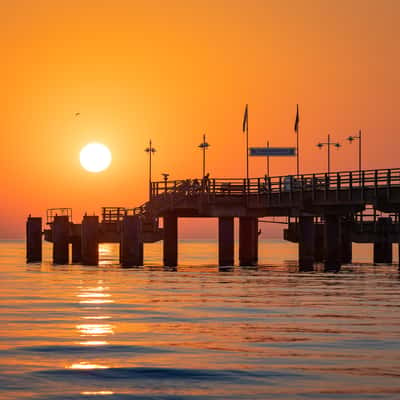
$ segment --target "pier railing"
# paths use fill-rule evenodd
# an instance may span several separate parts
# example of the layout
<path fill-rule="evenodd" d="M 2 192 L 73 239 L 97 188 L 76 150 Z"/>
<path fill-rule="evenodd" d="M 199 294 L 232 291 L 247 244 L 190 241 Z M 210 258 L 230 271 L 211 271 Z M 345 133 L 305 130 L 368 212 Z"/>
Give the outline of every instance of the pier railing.
<path fill-rule="evenodd" d="M 303 192 L 342 190 L 350 190 L 360 188 L 379 188 L 386 187 L 389 191 L 392 186 L 400 186 L 400 168 L 394 169 L 383 169 L 356 171 L 348 171 L 325 173 L 297 175 L 291 175 L 271 177 L 266 176 L 257 178 L 242 179 L 240 178 L 211 178 L 161 181 L 152 182 L 151 187 L 151 194 L 152 198 L 169 193 L 179 193 L 188 196 L 195 195 L 199 193 L 210 193 L 216 196 L 235 196 L 258 195 L 273 193 L 305 191 Z"/>

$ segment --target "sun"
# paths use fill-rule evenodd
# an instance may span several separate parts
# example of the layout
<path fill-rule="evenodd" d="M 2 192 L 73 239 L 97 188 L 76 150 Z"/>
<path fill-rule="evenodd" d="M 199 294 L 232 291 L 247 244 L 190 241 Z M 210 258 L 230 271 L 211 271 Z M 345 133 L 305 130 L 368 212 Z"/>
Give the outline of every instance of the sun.
<path fill-rule="evenodd" d="M 90 172 L 99 172 L 103 171 L 108 168 L 112 160 L 112 156 L 110 150 L 104 145 L 100 143 L 94 143 L 94 142 L 86 145 L 81 149 L 80 154 L 80 163 L 84 169 Z"/>

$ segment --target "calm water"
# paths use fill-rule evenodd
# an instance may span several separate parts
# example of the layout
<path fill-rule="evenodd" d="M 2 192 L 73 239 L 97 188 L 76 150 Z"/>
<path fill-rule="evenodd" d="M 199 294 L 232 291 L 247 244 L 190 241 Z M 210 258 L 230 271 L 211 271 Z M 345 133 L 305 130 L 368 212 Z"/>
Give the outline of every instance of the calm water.
<path fill-rule="evenodd" d="M 161 248 L 159 244 L 145 246 L 146 266 L 142 268 L 122 269 L 117 265 L 117 247 L 108 245 L 101 247 L 102 264 L 97 268 L 76 265 L 54 266 L 47 261 L 40 265 L 25 265 L 24 242 L 0 242 L 0 399 L 339 399 L 400 399 L 400 278 L 397 266 L 371 266 L 371 247 L 358 246 L 354 251 L 355 266 L 345 266 L 339 274 L 318 272 L 299 273 L 296 266 L 296 246 L 278 241 L 261 243 L 261 267 L 219 271 L 216 265 L 216 244 L 212 242 L 181 242 L 181 266 L 174 270 L 161 268 Z M 50 246 L 45 246 L 45 259 L 50 260 Z"/>

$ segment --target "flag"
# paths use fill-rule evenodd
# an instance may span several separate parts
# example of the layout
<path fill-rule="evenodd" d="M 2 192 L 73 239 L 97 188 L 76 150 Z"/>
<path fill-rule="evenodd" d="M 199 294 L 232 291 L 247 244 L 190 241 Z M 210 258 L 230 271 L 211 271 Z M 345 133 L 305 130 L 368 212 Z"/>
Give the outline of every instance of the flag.
<path fill-rule="evenodd" d="M 294 130 L 298 135 L 299 121 L 299 110 L 298 105 L 297 103 L 297 108 L 295 121 L 294 126 Z"/>
<path fill-rule="evenodd" d="M 243 120 L 243 125 L 242 129 L 244 133 L 248 127 L 248 105 L 246 104 Z"/>

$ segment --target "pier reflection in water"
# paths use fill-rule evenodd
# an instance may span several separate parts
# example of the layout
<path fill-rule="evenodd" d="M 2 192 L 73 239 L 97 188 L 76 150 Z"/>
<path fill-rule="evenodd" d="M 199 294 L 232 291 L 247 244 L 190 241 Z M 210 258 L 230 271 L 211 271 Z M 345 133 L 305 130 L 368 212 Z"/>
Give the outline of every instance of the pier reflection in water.
<path fill-rule="evenodd" d="M 0 399 L 75 399 L 188 398 L 215 399 L 338 398 L 395 398 L 400 391 L 400 283 L 397 265 L 368 266 L 372 249 L 360 246 L 354 248 L 355 265 L 344 266 L 340 273 L 299 272 L 296 263 L 297 250 L 295 245 L 274 241 L 260 245 L 260 267 L 223 269 L 211 264 L 217 251 L 216 242 L 181 242 L 182 266 L 166 270 L 161 264 L 159 244 L 146 245 L 149 263 L 144 267 L 120 268 L 117 247 L 108 245 L 101 248 L 101 263 L 97 268 L 77 265 L 54 266 L 49 263 L 25 265 L 24 242 L 1 242 L 0 279 L 1 320 L 0 337 Z"/>

